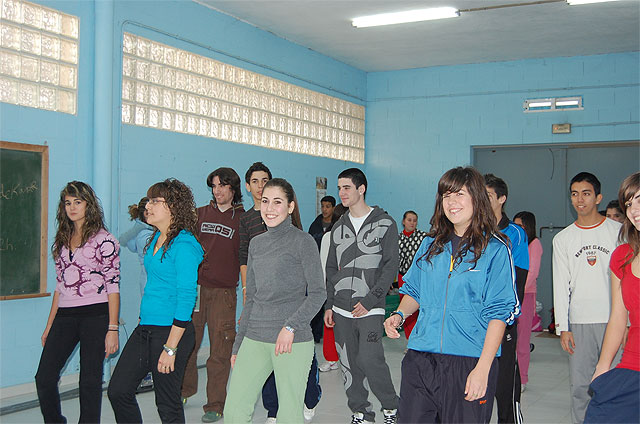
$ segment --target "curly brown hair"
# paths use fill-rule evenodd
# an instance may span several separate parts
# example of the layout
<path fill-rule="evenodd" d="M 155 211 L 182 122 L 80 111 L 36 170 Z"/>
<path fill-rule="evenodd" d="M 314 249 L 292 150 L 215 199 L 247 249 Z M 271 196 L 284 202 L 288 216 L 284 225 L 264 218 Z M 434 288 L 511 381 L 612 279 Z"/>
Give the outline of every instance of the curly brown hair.
<path fill-rule="evenodd" d="M 186 184 L 174 178 L 170 178 L 152 185 L 147 192 L 147 197 L 151 199 L 160 197 L 164 198 L 166 204 L 169 209 L 171 216 L 171 222 L 166 240 L 163 244 L 163 250 L 162 259 L 175 238 L 183 230 L 190 232 L 197 240 L 197 220 L 196 207 L 192 191 Z M 154 232 L 145 246 L 146 251 L 159 230 L 154 227 Z"/>
<path fill-rule="evenodd" d="M 54 259 L 59 259 L 60 252 L 63 247 L 71 248 L 70 244 L 75 228 L 73 223 L 66 213 L 65 204 L 65 198 L 68 196 L 77 198 L 86 202 L 85 219 L 82 227 L 81 246 L 85 244 L 89 238 L 105 227 L 104 222 L 104 213 L 99 201 L 94 191 L 88 184 L 78 181 L 70 181 L 60 193 L 60 198 L 56 215 L 57 229 L 54 241 L 51 248 Z"/>
<path fill-rule="evenodd" d="M 486 190 L 484 178 L 474 167 L 456 167 L 446 172 L 441 178 L 438 184 L 434 213 L 430 221 L 431 228 L 427 236 L 435 238 L 424 255 L 418 259 L 430 262 L 431 258 L 443 252 L 445 244 L 449 242 L 454 231 L 454 227 L 445 214 L 443 206 L 443 196 L 447 193 L 455 193 L 459 191 L 465 186 L 472 198 L 473 210 L 473 216 L 470 224 L 462 238 L 454 262 L 456 266 L 462 261 L 462 257 L 469 251 L 473 251 L 474 257 L 470 262 L 474 266 L 480 258 L 493 235 L 497 236 L 504 240 L 498 230 L 497 225 Z"/>
<path fill-rule="evenodd" d="M 619 243 L 628 243 L 632 249 L 633 253 L 627 256 L 623 265 L 625 268 L 640 252 L 640 234 L 626 214 L 632 200 L 638 191 L 640 191 L 640 171 L 627 177 L 621 184 L 618 195 L 618 200 L 622 211 L 625 218 L 619 234 Z"/>
<path fill-rule="evenodd" d="M 143 222 L 146 223 L 145 211 L 146 205 L 149 199 L 146 197 L 140 199 L 139 204 L 133 204 L 128 206 L 128 210 L 131 220 L 139 219 Z"/>

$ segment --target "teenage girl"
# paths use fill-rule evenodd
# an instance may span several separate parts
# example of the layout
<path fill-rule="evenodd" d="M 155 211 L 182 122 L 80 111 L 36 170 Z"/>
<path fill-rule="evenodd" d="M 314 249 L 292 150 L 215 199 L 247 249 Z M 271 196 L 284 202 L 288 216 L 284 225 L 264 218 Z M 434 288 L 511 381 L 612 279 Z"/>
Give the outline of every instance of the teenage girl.
<path fill-rule="evenodd" d="M 622 244 L 613 253 L 610 259 L 612 304 L 602 349 L 590 387 L 593 395 L 586 412 L 585 423 L 640 423 L 640 409 L 639 405 L 640 393 L 640 173 L 635 173 L 624 180 L 619 191 L 618 198 L 625 219 L 620 231 L 619 239 Z M 630 326 L 621 361 L 614 369 L 609 370 L 622 341 L 629 321 Z"/>
<path fill-rule="evenodd" d="M 534 213 L 523 211 L 518 213 L 514 217 L 514 223 L 518 225 L 524 229 L 528 239 L 529 261 L 529 270 L 526 281 L 521 315 L 518 319 L 517 334 L 517 356 L 518 364 L 521 380 L 521 391 L 524 391 L 528 382 L 528 373 L 531 349 L 530 344 L 531 335 L 536 308 L 537 279 L 539 274 L 541 259 L 543 252 L 542 244 L 536 235 L 536 222 Z"/>
<path fill-rule="evenodd" d="M 279 404 L 277 415 L 277 423 L 304 423 L 303 412 L 306 386 L 314 352 L 314 345 L 310 322 L 326 299 L 326 292 L 318 249 L 313 237 L 295 225 L 295 221 L 299 222 L 299 214 L 293 188 L 285 179 L 273 178 L 264 187 L 261 200 L 261 215 L 268 231 L 253 238 L 249 247 L 247 270 L 247 296 L 238 331 L 232 351 L 231 362 L 233 368 L 224 413 L 225 422 L 236 423 L 246 423 L 251 422 L 255 404 L 267 377 L 274 372 Z"/>
<path fill-rule="evenodd" d="M 439 181 L 431 229 L 415 256 L 413 264 L 404 276 L 404 284 L 400 291 L 404 296 L 398 308 L 385 322 L 385 330 L 390 338 L 399 338 L 398 329 L 407 317 L 419 310 L 419 317 L 409 340 L 407 352 L 403 360 L 398 421 L 404 423 L 427 422 L 461 422 L 488 423 L 491 416 L 498 372 L 496 356 L 500 356 L 500 345 L 506 324 L 511 324 L 519 312 L 515 283 L 514 267 L 507 244 L 499 234 L 486 191 L 483 177 L 476 169 L 459 167 L 447 171 Z"/>
<path fill-rule="evenodd" d="M 66 423 L 66 418 L 62 415 L 58 385 L 61 370 L 76 346 L 80 343 L 80 379 L 79 383 L 80 423 L 100 423 L 102 392 L 103 360 L 118 349 L 119 295 L 119 243 L 105 228 L 102 208 L 92 188 L 84 182 L 73 181 L 68 183 L 61 192 L 56 218 L 57 230 L 52 249 L 57 278 L 57 283 L 47 324 L 42 337 L 43 350 L 35 379 L 41 412 L 46 423 Z"/>
<path fill-rule="evenodd" d="M 190 318 L 195 305 L 198 267 L 203 259 L 204 251 L 194 235 L 197 231 L 197 219 L 193 195 L 189 187 L 175 179 L 167 179 L 150 187 L 147 193 L 147 221 L 155 230 L 145 249 L 144 263 L 147 274 L 147 280 L 140 308 L 140 322 L 125 345 L 109 384 L 108 395 L 118 423 L 142 423 L 142 417 L 135 396 L 140 381 L 151 371 L 153 377 L 157 409 L 162 422 L 185 422 L 181 390 L 187 360 L 195 345 L 195 331 Z"/>

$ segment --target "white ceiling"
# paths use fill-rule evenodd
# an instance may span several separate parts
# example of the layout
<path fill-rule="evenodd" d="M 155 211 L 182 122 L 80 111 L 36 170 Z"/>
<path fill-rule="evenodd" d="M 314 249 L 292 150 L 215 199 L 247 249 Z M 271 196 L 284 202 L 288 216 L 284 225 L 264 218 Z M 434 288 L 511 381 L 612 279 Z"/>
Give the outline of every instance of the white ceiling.
<path fill-rule="evenodd" d="M 430 0 L 416 1 L 394 0 L 194 0 L 199 3 L 239 19 L 278 36 L 368 72 L 450 65 L 549 57 L 587 55 L 640 50 L 640 0 L 629 0 L 578 6 L 570 6 L 564 2 L 555 2 L 527 0 Z M 460 10 L 523 3 L 541 3 L 530 5 L 461 13 L 459 18 L 359 29 L 352 27 L 351 19 L 359 16 L 429 7 L 451 6 Z"/>

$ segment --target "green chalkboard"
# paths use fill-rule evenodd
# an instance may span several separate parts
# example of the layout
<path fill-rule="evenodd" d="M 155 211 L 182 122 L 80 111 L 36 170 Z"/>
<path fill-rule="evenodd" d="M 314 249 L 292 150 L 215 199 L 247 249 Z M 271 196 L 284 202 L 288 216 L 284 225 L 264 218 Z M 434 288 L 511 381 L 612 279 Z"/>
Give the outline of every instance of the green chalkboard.
<path fill-rule="evenodd" d="M 0 300 L 46 295 L 47 232 L 48 147 L 44 146 L 0 141 Z"/>

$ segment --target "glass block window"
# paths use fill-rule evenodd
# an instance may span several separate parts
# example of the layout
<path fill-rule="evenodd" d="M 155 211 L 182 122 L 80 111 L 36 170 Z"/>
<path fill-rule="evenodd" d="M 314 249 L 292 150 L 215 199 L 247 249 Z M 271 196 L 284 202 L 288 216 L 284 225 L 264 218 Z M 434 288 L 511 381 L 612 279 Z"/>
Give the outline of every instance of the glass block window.
<path fill-rule="evenodd" d="M 0 0 L 0 102 L 73 114 L 77 112 L 77 90 L 79 21 L 78 17 L 70 15 L 26 1 L 16 0 Z"/>
<path fill-rule="evenodd" d="M 365 110 L 362 106 L 211 59 L 125 32 L 123 42 L 122 123 L 214 138 L 222 140 L 311 155 L 364 163 Z"/>

